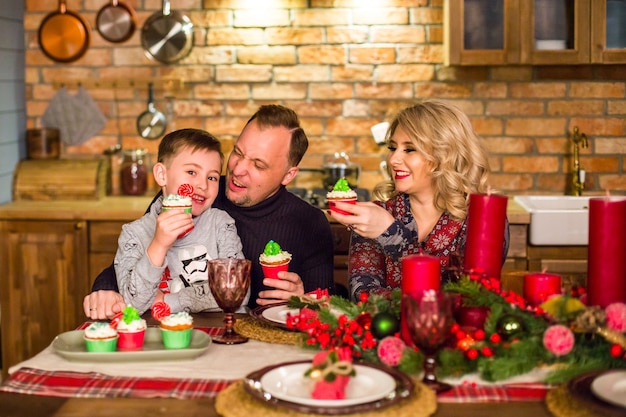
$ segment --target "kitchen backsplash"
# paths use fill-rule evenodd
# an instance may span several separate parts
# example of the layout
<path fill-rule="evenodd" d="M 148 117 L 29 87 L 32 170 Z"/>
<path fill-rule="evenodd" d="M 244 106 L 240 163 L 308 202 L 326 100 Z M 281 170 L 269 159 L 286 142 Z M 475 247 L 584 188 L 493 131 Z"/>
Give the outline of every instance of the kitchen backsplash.
<path fill-rule="evenodd" d="M 589 148 L 581 149 L 581 166 L 587 171 L 586 190 L 594 194 L 608 190 L 623 194 L 626 190 L 626 89 L 624 65 L 557 67 L 444 67 L 443 62 L 443 0 L 381 0 L 368 7 L 350 6 L 360 1 L 320 0 L 245 1 L 241 0 L 170 0 L 171 10 L 187 15 L 193 23 L 194 42 L 190 54 L 174 64 L 165 64 L 147 57 L 141 45 L 141 27 L 149 17 L 162 9 L 162 0 L 122 0 L 136 11 L 137 28 L 128 41 L 114 44 L 104 39 L 96 29 L 96 15 L 110 0 L 67 0 L 67 9 L 86 19 L 91 29 L 91 42 L 85 55 L 73 63 L 55 63 L 39 48 L 38 28 L 47 15 L 58 10 L 59 0 L 27 0 L 24 24 L 27 44 L 25 81 L 26 85 L 28 127 L 38 127 L 49 104 L 62 86 L 76 95 L 79 84 L 87 91 L 107 120 L 100 133 L 79 145 L 61 147 L 63 156 L 101 155 L 120 141 L 123 149 L 143 147 L 154 154 L 159 142 L 140 138 L 135 120 L 148 107 L 148 80 L 155 83 L 154 106 L 168 117 L 168 130 L 185 127 L 205 128 L 223 140 L 226 153 L 247 120 L 262 103 L 281 103 L 298 111 L 311 143 L 301 168 L 320 168 L 326 156 L 345 151 L 362 169 L 359 186 L 371 189 L 382 177 L 378 168 L 386 150 L 375 143 L 369 127 L 390 117 L 396 110 L 420 99 L 434 97 L 455 103 L 471 116 L 472 123 L 491 151 L 492 187 L 509 194 L 532 193 L 564 193 L 570 182 L 572 146 L 566 135 L 576 126 L 589 137 Z M 308 188 L 321 186 L 321 173 L 307 170 L 298 175 L 295 185 Z"/>

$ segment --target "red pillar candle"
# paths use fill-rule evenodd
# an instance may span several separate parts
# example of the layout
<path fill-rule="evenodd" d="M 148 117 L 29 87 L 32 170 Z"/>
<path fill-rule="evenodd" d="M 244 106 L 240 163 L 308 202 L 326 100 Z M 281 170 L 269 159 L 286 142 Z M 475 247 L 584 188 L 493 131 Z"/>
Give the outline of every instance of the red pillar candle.
<path fill-rule="evenodd" d="M 557 294 L 561 294 L 561 276 L 557 274 L 547 273 L 532 273 L 524 275 L 523 288 L 523 295 L 525 300 L 532 306 L 537 306 L 544 302 L 551 296 Z"/>
<path fill-rule="evenodd" d="M 589 229 L 587 283 L 587 303 L 591 306 L 597 305 L 603 308 L 614 302 L 626 302 L 626 198 L 622 197 L 591 198 L 589 202 Z"/>
<path fill-rule="evenodd" d="M 508 197 L 494 194 L 471 194 L 467 219 L 468 223 L 464 262 L 464 270 L 469 271 L 481 272 L 492 278 L 500 278 L 503 259 L 504 240 Z"/>
<path fill-rule="evenodd" d="M 417 254 L 406 256 L 402 258 L 402 275 L 401 290 L 402 294 L 409 294 L 413 296 L 421 293 L 426 290 L 432 290 L 439 291 L 441 286 L 440 267 L 440 262 L 439 258 L 428 255 Z M 410 346 L 414 346 L 406 325 L 406 320 L 404 316 L 404 309 L 401 307 L 401 333 L 402 339 Z"/>

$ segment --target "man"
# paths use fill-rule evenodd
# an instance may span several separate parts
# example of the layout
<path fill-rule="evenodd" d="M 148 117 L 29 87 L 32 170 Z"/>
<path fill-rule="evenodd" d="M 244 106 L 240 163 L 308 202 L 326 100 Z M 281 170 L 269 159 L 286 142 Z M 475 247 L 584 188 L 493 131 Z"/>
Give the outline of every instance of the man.
<path fill-rule="evenodd" d="M 264 105 L 252 116 L 242 131 L 228 159 L 225 176 L 221 178 L 219 192 L 213 206 L 224 210 L 234 218 L 246 258 L 252 260 L 250 308 L 273 303 L 320 288 L 334 289 L 333 272 L 333 245 L 330 226 L 322 211 L 310 205 L 288 191 L 285 187 L 298 173 L 298 165 L 308 147 L 308 140 L 294 111 L 280 105 Z M 85 314 L 92 319 L 110 318 L 126 305 L 118 291 L 115 271 L 112 265 L 100 273 L 93 284 L 92 293 L 86 296 L 83 303 Z M 275 241 L 292 254 L 289 272 L 281 272 L 278 279 L 265 278 L 257 258 L 269 240 Z"/>

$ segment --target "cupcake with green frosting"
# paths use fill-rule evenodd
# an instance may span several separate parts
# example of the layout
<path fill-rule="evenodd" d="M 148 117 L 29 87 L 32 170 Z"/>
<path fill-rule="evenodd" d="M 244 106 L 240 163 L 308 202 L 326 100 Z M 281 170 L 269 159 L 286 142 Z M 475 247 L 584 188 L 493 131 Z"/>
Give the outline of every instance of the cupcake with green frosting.
<path fill-rule="evenodd" d="M 283 250 L 277 242 L 270 240 L 265 246 L 263 253 L 260 254 L 259 261 L 262 267 L 265 277 L 277 279 L 278 272 L 283 271 L 288 271 L 288 267 L 291 260 L 292 256 L 289 252 Z"/>
<path fill-rule="evenodd" d="M 143 346 L 145 333 L 147 326 L 146 322 L 139 314 L 137 309 L 129 305 L 122 311 L 117 324 L 118 337 L 119 335 L 117 346 L 119 350 L 140 350 Z"/>
<path fill-rule="evenodd" d="M 328 192 L 326 196 L 330 210 L 334 211 L 338 213 L 347 215 L 351 215 L 352 213 L 342 210 L 336 207 L 336 202 L 342 202 L 352 204 L 356 204 L 357 199 L 357 195 L 355 191 L 350 188 L 348 181 L 344 178 L 340 178 L 334 186 L 332 191 Z"/>

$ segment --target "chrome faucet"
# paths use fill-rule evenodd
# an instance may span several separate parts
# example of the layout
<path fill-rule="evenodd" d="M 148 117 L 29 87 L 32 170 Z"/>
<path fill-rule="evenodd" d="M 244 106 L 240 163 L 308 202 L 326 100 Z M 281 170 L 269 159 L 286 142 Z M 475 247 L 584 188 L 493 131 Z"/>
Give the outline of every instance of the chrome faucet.
<path fill-rule="evenodd" d="M 572 194 L 576 196 L 582 195 L 582 191 L 584 190 L 585 172 L 580 166 L 580 161 L 579 157 L 580 151 L 580 147 L 584 148 L 588 147 L 588 140 L 586 134 L 582 133 L 579 133 L 579 128 L 575 125 L 571 139 L 574 146 L 574 150 L 572 180 Z"/>

